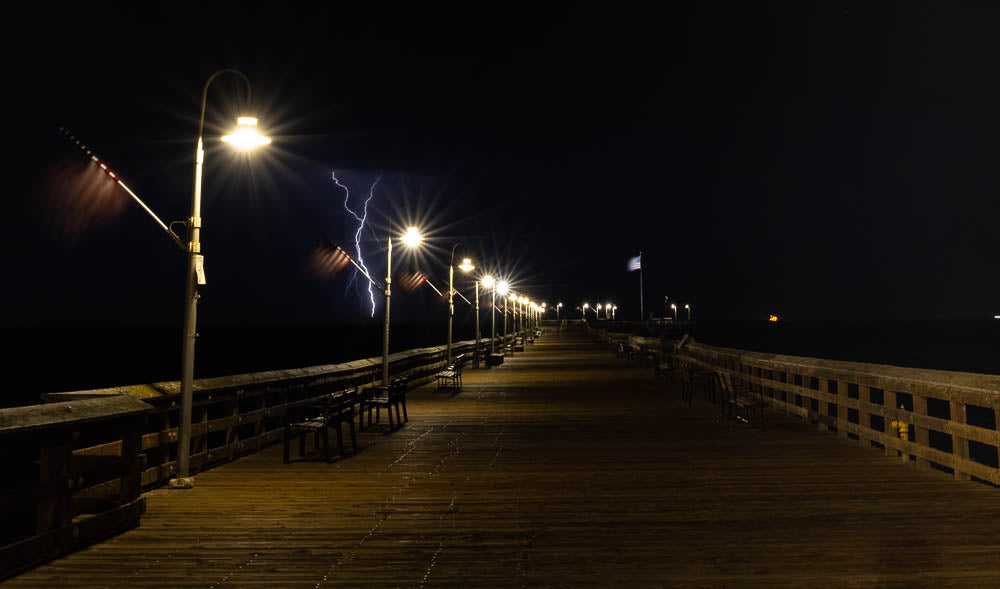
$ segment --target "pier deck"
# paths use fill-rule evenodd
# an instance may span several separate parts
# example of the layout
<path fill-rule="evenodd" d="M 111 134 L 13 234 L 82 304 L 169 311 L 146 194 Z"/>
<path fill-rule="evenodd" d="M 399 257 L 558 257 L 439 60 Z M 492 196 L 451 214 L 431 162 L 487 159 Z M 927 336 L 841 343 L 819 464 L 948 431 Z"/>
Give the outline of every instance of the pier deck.
<path fill-rule="evenodd" d="M 148 509 L 139 528 L 8 580 L 4 587 L 191 587 L 520 586 L 849 587 L 1000 586 L 1000 489 L 916 468 L 772 411 L 766 427 L 726 430 L 716 423 L 717 408 L 697 398 L 692 408 L 680 403 L 680 391 L 578 334 L 549 334 L 496 369 L 467 370 L 462 394 L 435 393 L 431 384 L 410 393 L 410 422 L 396 432 L 364 434 L 359 454 L 333 463 L 306 461 L 283 465 L 280 445 L 198 475 L 195 489 L 184 491 L 156 490 L 147 494 Z"/>

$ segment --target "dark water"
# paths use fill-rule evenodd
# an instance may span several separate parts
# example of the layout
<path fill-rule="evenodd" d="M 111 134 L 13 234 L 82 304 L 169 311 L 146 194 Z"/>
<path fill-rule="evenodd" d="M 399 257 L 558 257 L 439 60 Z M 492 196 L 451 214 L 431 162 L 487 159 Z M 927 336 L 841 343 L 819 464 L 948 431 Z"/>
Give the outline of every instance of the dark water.
<path fill-rule="evenodd" d="M 8 345 L 3 360 L 5 386 L 0 393 L 0 406 L 12 406 L 37 403 L 41 393 L 80 390 L 164 381 L 179 380 L 181 341 L 179 327 L 86 327 L 10 328 L 0 331 Z M 200 327 L 196 351 L 195 377 L 199 378 L 336 363 L 382 355 L 382 325 L 374 322 L 368 325 L 312 326 Z M 447 333 L 446 322 L 429 324 L 391 325 L 390 352 L 396 352 L 417 347 L 445 345 Z M 460 341 L 474 338 L 473 328 L 456 322 L 453 340 Z"/>
<path fill-rule="evenodd" d="M 1000 320 L 974 320 L 970 321 L 830 321 L 697 323 L 691 331 L 696 341 L 708 344 L 756 351 L 839 360 L 954 371 L 1000 374 Z"/>

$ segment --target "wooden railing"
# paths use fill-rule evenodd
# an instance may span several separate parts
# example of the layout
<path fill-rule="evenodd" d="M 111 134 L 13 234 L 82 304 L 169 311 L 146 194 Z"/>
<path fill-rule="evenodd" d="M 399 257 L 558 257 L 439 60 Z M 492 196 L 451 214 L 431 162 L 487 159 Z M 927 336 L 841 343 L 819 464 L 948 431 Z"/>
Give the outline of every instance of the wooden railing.
<path fill-rule="evenodd" d="M 709 370 L 729 373 L 740 383 L 760 392 L 769 405 L 824 429 L 879 449 L 904 461 L 949 472 L 961 480 L 975 479 L 1000 486 L 1000 376 L 910 368 L 771 354 L 703 345 L 688 339 L 678 347 L 669 341 L 665 346 L 659 339 L 630 336 L 595 334 L 604 341 L 624 340 L 634 346 Z"/>
<path fill-rule="evenodd" d="M 373 386 L 381 377 L 381 357 L 338 364 L 196 380 L 193 393 L 190 466 L 193 473 L 227 462 L 239 456 L 248 454 L 281 440 L 284 413 L 291 406 L 312 400 L 336 389 Z M 175 474 L 179 410 L 179 382 L 167 382 L 107 389 L 42 395 L 48 401 L 62 401 L 104 397 L 125 394 L 143 401 L 153 407 L 139 440 L 140 450 L 147 461 L 139 482 L 144 490 L 164 484 Z M 446 348 L 442 346 L 410 350 L 389 356 L 391 376 L 409 376 L 411 387 L 427 382 L 445 363 Z M 112 441 L 84 449 L 88 453 L 109 454 L 120 452 L 122 442 Z M 473 353 L 475 341 L 453 343 L 453 354 Z M 488 340 L 481 342 L 481 349 L 488 350 Z"/>
<path fill-rule="evenodd" d="M 139 496 L 140 473 L 145 459 L 139 452 L 139 438 L 143 420 L 154 408 L 139 400 L 123 394 L 100 398 L 0 410 L 0 464 L 3 470 L 0 490 L 0 579 L 136 526 L 145 510 L 145 499 Z M 116 446 L 115 452 L 94 451 L 83 448 L 94 443 L 99 447 Z"/>

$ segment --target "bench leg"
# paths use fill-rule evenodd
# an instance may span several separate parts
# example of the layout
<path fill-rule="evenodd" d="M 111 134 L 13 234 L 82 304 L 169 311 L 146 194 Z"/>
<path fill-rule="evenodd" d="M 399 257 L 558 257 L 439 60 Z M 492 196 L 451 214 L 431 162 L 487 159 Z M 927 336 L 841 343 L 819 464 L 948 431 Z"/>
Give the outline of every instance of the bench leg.
<path fill-rule="evenodd" d="M 299 433 L 299 451 L 300 457 L 304 457 L 306 454 L 305 443 L 306 445 L 306 433 L 303 431 Z"/>
<path fill-rule="evenodd" d="M 405 394 L 401 399 L 404 420 L 408 422 L 408 417 L 406 403 Z"/>
<path fill-rule="evenodd" d="M 393 403 L 395 407 L 397 423 L 400 425 L 403 423 L 400 412 L 400 403 L 398 399 Z"/>
<path fill-rule="evenodd" d="M 357 452 L 357 442 L 355 429 L 353 420 L 353 416 L 352 414 L 348 420 L 351 440 L 352 444 L 352 452 Z"/>
<path fill-rule="evenodd" d="M 344 443 L 343 438 L 342 429 L 342 425 L 340 421 L 336 421 L 335 423 L 337 439 L 338 448 L 338 452 L 341 457 L 343 457 L 345 453 Z"/>

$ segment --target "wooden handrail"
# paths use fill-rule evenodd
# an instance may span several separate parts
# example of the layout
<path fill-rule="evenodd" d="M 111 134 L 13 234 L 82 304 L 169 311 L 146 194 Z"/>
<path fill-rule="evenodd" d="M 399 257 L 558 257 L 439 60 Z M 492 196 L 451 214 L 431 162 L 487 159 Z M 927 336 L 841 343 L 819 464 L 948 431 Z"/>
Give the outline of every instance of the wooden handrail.
<path fill-rule="evenodd" d="M 1000 484 L 1000 376 L 840 361 L 757 352 L 698 344 L 689 338 L 680 346 L 660 339 L 629 336 L 628 341 L 633 345 L 708 370 L 719 371 L 760 392 L 769 405 L 824 429 L 877 448 L 906 462 L 953 472 L 956 480 L 975 478 L 996 485 Z M 900 438 L 900 429 L 890 428 L 891 421 L 907 425 L 907 439 Z"/>
<path fill-rule="evenodd" d="M 125 394 L 46 405 L 0 409 L 0 462 L 5 476 L 0 485 L 0 518 L 4 523 L 0 530 L 0 580 L 28 567 L 65 554 L 136 526 L 145 508 L 145 500 L 139 496 L 141 471 L 146 459 L 140 452 L 140 430 L 153 407 Z M 100 445 L 106 451 L 95 453 L 78 453 L 79 446 L 99 440 L 114 440 Z"/>
<path fill-rule="evenodd" d="M 371 358 L 337 364 L 196 380 L 193 387 L 191 469 L 196 473 L 281 441 L 282 416 L 285 409 L 298 404 L 309 403 L 331 391 L 352 387 L 368 388 L 375 385 L 381 376 L 381 358 Z M 176 381 L 96 390 L 46 394 L 42 397 L 49 401 L 58 401 L 102 398 L 123 393 L 141 399 L 154 408 L 147 425 L 141 432 L 140 445 L 147 462 L 141 476 L 141 487 L 148 489 L 164 484 L 175 474 L 179 385 Z M 446 347 L 440 346 L 403 351 L 390 356 L 390 371 L 394 377 L 409 376 L 410 388 L 428 382 L 446 363 Z M 112 441 L 75 450 L 75 454 L 112 454 L 120 451 L 121 442 Z M 453 343 L 453 354 L 471 353 L 475 346 L 475 340 Z M 480 342 L 481 350 L 488 350 L 489 341 Z"/>

